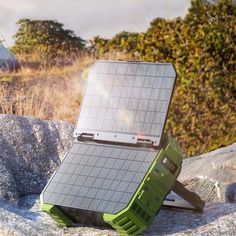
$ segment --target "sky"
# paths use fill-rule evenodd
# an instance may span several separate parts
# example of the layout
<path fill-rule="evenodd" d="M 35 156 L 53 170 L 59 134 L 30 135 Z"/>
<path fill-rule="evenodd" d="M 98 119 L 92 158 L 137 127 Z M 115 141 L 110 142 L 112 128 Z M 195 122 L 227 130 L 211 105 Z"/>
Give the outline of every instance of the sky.
<path fill-rule="evenodd" d="M 90 39 L 96 35 L 109 38 L 123 30 L 135 32 L 140 32 L 144 31 L 148 28 L 150 21 L 157 17 L 172 19 L 179 16 L 184 17 L 190 5 L 190 0 L 107 0 L 6 0 L 0 0 L 0 38 L 5 38 L 7 46 L 13 45 L 14 41 L 12 37 L 17 30 L 16 21 L 21 18 L 40 19 L 49 19 L 56 20 L 64 24 L 65 28 L 73 30 L 78 35 L 85 39 Z"/>

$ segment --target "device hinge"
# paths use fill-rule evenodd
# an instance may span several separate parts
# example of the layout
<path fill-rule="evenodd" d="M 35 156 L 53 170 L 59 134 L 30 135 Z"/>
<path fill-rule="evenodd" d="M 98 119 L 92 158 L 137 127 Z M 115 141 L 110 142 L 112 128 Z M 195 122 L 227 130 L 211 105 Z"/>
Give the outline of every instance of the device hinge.
<path fill-rule="evenodd" d="M 152 141 L 149 139 L 137 139 L 137 144 L 148 145 L 153 145 L 153 141 Z"/>
<path fill-rule="evenodd" d="M 86 133 L 82 133 L 80 136 L 81 138 L 90 139 L 94 139 L 94 134 Z"/>

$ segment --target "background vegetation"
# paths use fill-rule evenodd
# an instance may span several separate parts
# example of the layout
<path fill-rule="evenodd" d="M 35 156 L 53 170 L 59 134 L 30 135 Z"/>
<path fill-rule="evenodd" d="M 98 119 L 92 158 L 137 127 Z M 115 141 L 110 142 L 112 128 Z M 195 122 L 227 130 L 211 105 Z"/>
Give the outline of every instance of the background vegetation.
<path fill-rule="evenodd" d="M 216 4 L 210 4 L 203 0 L 194 0 L 188 13 L 184 19 L 178 18 L 174 20 L 168 20 L 157 18 L 151 22 L 150 26 L 146 33 L 135 33 L 123 32 L 118 34 L 109 40 L 97 37 L 91 42 L 96 53 L 97 57 L 149 61 L 170 62 L 175 65 L 178 75 L 177 84 L 171 106 L 166 128 L 178 141 L 186 152 L 190 155 L 196 154 L 208 151 L 230 143 L 236 140 L 236 46 L 236 8 L 232 1 L 226 0 L 220 1 Z"/>
<path fill-rule="evenodd" d="M 65 65 L 73 61 L 78 55 L 85 51 L 85 41 L 81 38 L 75 35 L 73 31 L 64 29 L 64 25 L 56 21 L 50 20 L 39 20 L 21 19 L 16 23 L 18 26 L 18 32 L 14 35 L 15 43 L 12 49 L 19 57 L 23 57 L 24 60 L 26 60 L 32 64 L 32 62 L 39 66 Z M 35 55 L 39 56 L 36 61 L 33 59 L 36 59 Z"/>
<path fill-rule="evenodd" d="M 90 41 L 90 48 L 85 48 L 85 42 L 80 38 L 75 36 L 73 32 L 64 30 L 63 25 L 58 22 L 19 20 L 19 30 L 15 36 L 16 42 L 13 48 L 24 65 L 21 71 L 2 76 L 2 86 L 0 112 L 27 115 L 34 115 L 48 119 L 62 119 L 75 122 L 83 88 L 82 71 L 95 61 L 95 57 L 109 59 L 169 62 L 175 65 L 178 75 L 177 83 L 165 131 L 171 132 L 188 155 L 194 155 L 209 151 L 236 141 L 236 81 L 235 77 L 236 65 L 236 6 L 229 0 L 220 0 L 215 5 L 203 0 L 194 0 L 188 13 L 184 19 L 180 18 L 169 20 L 158 18 L 154 19 L 146 32 L 138 33 L 122 32 L 109 39 L 97 37 Z M 38 65 L 35 69 L 29 62 L 37 61 Z M 13 93 L 16 100 L 8 99 Z M 68 66 L 61 67 L 61 61 Z M 70 59 L 69 63 L 65 63 L 65 59 Z M 55 48 L 53 42 L 57 42 Z"/>

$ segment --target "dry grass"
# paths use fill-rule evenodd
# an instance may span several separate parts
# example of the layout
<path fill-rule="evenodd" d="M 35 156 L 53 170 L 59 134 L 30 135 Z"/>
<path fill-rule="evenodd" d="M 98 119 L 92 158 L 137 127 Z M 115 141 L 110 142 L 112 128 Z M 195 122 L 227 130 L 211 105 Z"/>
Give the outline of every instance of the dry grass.
<path fill-rule="evenodd" d="M 92 56 L 84 55 L 77 58 L 77 59 L 72 65 L 63 67 L 56 67 L 32 69 L 27 66 L 22 68 L 19 72 L 12 73 L 6 72 L 0 74 L 0 113 L 7 114 L 13 114 L 27 116 L 35 116 L 44 119 L 66 120 L 75 123 L 82 97 L 84 86 L 84 82 L 83 71 L 91 65 L 95 60 Z"/>

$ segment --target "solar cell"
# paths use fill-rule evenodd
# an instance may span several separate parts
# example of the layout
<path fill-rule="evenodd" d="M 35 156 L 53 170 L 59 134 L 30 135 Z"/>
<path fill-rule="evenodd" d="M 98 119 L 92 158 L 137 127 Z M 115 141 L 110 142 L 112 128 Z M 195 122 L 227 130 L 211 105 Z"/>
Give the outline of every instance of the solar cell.
<path fill-rule="evenodd" d="M 91 69 L 89 74 L 88 81 L 81 110 L 74 135 L 77 137 L 84 133 L 94 134 L 94 139 L 113 142 L 136 143 L 139 138 L 153 141 L 153 145 L 159 145 L 160 140 L 163 130 L 173 89 L 176 76 L 175 70 L 171 64 L 131 62 L 105 61 L 98 61 Z"/>
<path fill-rule="evenodd" d="M 115 213 L 125 208 L 131 199 L 155 158 L 158 152 L 157 150 L 119 146 L 80 142 L 75 142 L 63 160 L 62 164 L 49 181 L 42 194 L 44 203 L 74 208 L 100 212 Z"/>

